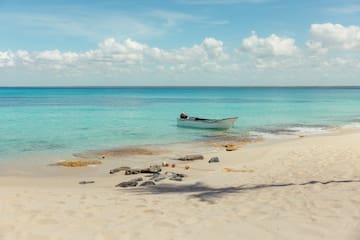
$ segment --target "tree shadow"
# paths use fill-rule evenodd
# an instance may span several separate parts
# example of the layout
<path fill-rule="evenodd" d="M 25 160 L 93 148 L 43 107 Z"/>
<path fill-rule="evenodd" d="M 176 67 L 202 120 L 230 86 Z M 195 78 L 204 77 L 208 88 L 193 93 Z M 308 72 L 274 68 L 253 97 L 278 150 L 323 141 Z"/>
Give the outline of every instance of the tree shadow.
<path fill-rule="evenodd" d="M 341 180 L 319 181 L 315 180 L 301 183 L 290 183 L 268 184 L 246 185 L 242 185 L 235 187 L 229 187 L 217 188 L 211 187 L 199 182 L 194 184 L 160 184 L 155 186 L 143 187 L 128 189 L 130 191 L 139 194 L 180 194 L 178 193 L 190 194 L 188 198 L 193 198 L 202 201 L 210 203 L 215 203 L 215 200 L 220 198 L 228 194 L 248 192 L 248 191 L 259 190 L 269 188 L 280 188 L 294 186 L 303 186 L 307 185 L 320 184 L 325 185 L 329 184 L 352 183 L 356 182 L 360 183 L 360 179 L 351 179 L 349 180 Z"/>

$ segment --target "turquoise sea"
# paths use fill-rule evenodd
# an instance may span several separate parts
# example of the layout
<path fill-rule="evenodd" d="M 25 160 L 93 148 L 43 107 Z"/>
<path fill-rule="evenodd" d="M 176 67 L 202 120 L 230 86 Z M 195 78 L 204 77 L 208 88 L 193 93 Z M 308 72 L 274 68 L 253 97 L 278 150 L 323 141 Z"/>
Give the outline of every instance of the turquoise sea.
<path fill-rule="evenodd" d="M 187 115 L 208 118 L 222 118 L 236 116 L 240 117 L 234 127 L 222 134 L 238 137 L 260 135 L 267 136 L 286 133 L 291 134 L 299 132 L 314 133 L 321 132 L 333 127 L 360 123 L 360 88 L 264 88 L 178 87 L 174 88 L 162 87 L 129 88 L 0 88 L 0 162 L 15 159 L 26 160 L 28 156 L 53 155 L 59 154 L 64 155 L 90 150 L 97 150 L 147 144 L 162 144 L 204 140 L 214 133 L 214 130 L 185 129 L 176 127 L 176 119 L 183 110 Z"/>

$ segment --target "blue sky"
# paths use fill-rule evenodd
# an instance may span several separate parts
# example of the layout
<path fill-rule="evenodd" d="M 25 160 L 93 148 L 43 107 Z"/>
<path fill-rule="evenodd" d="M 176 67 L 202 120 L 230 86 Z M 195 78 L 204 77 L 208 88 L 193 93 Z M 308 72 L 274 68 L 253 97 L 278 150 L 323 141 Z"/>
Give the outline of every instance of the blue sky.
<path fill-rule="evenodd" d="M 36 0 L 32 1 L 0 0 L 0 32 L 0 86 L 35 85 L 360 85 L 360 76 L 360 1 L 318 0 L 291 1 L 275 0 L 185 0 L 159 1 L 104 1 L 56 0 L 50 1 Z"/>

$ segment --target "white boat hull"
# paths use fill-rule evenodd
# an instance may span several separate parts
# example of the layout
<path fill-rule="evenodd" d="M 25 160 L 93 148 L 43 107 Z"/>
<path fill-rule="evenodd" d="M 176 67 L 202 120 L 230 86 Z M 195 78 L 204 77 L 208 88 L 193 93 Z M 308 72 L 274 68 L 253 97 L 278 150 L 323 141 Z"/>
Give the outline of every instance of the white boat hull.
<path fill-rule="evenodd" d="M 177 121 L 177 125 L 180 127 L 198 128 L 209 129 L 228 129 L 232 127 L 234 123 L 237 119 L 237 117 L 232 117 L 234 118 L 216 119 L 202 119 L 190 118 L 184 119 L 178 118 Z"/>

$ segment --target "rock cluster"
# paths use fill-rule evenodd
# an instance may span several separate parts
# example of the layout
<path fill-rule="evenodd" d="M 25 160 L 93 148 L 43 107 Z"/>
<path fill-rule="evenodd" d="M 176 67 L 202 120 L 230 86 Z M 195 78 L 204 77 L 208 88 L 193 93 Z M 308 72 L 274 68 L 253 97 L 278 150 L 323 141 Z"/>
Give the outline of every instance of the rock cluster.
<path fill-rule="evenodd" d="M 115 187 L 134 187 L 138 185 L 138 182 L 143 181 L 143 178 L 141 177 L 139 178 L 133 179 L 129 181 L 122 182 L 116 185 Z"/>
<path fill-rule="evenodd" d="M 184 174 L 181 174 L 173 172 L 166 172 L 165 175 L 168 176 L 168 179 L 174 181 L 182 181 L 185 176 Z"/>
<path fill-rule="evenodd" d="M 125 175 L 129 175 L 143 173 L 159 173 L 161 171 L 161 167 L 158 165 L 153 165 L 148 168 L 140 169 L 129 169 L 125 170 Z"/>
<path fill-rule="evenodd" d="M 143 176 L 148 178 L 149 179 L 145 181 L 140 184 L 140 186 L 151 186 L 156 185 L 155 182 L 158 182 L 167 179 L 173 181 L 182 181 L 185 176 L 186 175 L 178 173 L 172 172 L 166 172 L 163 174 L 159 173 L 161 172 L 161 167 L 158 165 L 153 165 L 148 168 L 142 169 L 134 169 L 122 167 L 120 171 L 125 171 L 125 175 L 141 174 L 146 173 L 150 173 L 150 175 Z M 115 187 L 134 187 L 138 185 L 138 183 L 144 180 L 143 177 L 138 177 L 140 178 L 133 179 L 129 181 L 122 182 L 116 185 Z M 110 169 L 110 173 L 112 172 Z M 116 168 L 119 169 L 121 168 Z"/>

